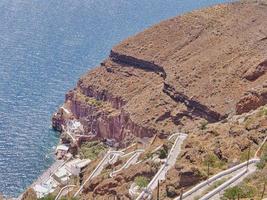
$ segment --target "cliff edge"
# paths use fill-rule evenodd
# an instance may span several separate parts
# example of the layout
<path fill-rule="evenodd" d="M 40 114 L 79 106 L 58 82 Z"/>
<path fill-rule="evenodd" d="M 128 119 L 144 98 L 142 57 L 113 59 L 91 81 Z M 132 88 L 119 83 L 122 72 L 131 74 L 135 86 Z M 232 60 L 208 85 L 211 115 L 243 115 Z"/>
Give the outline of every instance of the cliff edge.
<path fill-rule="evenodd" d="M 242 114 L 255 109 L 267 103 L 267 1 L 247 1 L 220 5 L 196 11 L 164 21 L 136 35 L 125 40 L 113 48 L 108 58 L 98 66 L 80 78 L 76 87 L 67 93 L 64 106 L 71 114 L 67 117 L 61 108 L 53 117 L 53 127 L 61 131 L 61 126 L 69 119 L 78 119 L 83 125 L 86 133 L 95 132 L 99 137 L 108 138 L 114 138 L 119 141 L 127 141 L 134 137 L 150 137 L 156 134 L 160 136 L 176 131 L 179 127 L 190 126 L 196 121 L 203 120 L 210 122 L 216 122 L 235 114 Z"/>

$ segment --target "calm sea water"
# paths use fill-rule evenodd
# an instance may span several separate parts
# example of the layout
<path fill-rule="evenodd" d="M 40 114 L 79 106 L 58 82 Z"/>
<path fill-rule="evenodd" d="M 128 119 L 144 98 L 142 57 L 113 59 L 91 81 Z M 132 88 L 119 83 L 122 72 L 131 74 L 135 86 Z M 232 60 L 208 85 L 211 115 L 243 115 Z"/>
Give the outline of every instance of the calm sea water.
<path fill-rule="evenodd" d="M 80 75 L 98 63 L 107 56 L 112 46 L 128 36 L 138 32 L 149 26 L 162 20 L 194 9 L 226 1 L 222 0 L 0 0 L 0 7 L 0 141 L 0 192 L 8 196 L 16 196 L 35 180 L 53 161 L 53 148 L 58 141 L 58 135 L 50 128 L 50 119 L 52 114 L 63 101 L 65 92 L 74 86 Z"/>

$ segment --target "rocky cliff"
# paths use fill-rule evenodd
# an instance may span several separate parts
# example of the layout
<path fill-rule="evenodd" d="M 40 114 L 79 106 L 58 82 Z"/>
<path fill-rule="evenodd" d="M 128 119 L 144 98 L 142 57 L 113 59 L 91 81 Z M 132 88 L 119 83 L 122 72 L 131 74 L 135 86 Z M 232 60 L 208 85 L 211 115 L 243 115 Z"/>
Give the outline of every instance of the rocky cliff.
<path fill-rule="evenodd" d="M 230 115 L 245 113 L 267 103 L 267 6 L 266 1 L 247 1 L 216 6 L 196 11 L 164 21 L 134 36 L 127 39 L 112 49 L 109 57 L 98 66 L 80 78 L 76 87 L 66 95 L 64 107 L 70 111 L 72 116 L 77 119 L 84 125 L 86 132 L 94 131 L 101 137 L 114 138 L 118 140 L 129 139 L 136 136 L 141 137 L 149 137 L 155 134 L 162 134 L 176 131 L 179 127 L 188 126 L 198 120 L 205 120 L 209 122 L 216 122 L 226 118 Z M 53 116 L 53 127 L 59 130 L 66 120 L 62 109 Z"/>

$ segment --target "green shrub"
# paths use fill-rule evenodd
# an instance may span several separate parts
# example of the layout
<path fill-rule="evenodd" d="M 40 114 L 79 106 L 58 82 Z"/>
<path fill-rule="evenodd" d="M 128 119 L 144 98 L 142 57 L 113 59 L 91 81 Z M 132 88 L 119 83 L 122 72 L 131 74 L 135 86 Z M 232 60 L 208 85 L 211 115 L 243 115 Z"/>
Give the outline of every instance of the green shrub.
<path fill-rule="evenodd" d="M 74 197 L 66 198 L 68 197 L 63 197 L 59 200 L 78 200 L 78 199 Z"/>
<path fill-rule="evenodd" d="M 265 145 L 262 151 L 262 155 L 261 156 L 260 161 L 257 165 L 258 170 L 259 169 L 263 169 L 266 165 L 267 161 L 267 147 L 266 149 L 267 145 Z"/>
<path fill-rule="evenodd" d="M 41 200 L 54 200 L 55 198 L 55 196 L 51 194 L 49 194 L 46 196 L 38 199 Z"/>
<path fill-rule="evenodd" d="M 244 186 L 241 186 L 242 193 L 241 194 L 241 198 L 252 198 L 256 195 L 256 191 L 254 187 L 246 185 L 242 185 Z"/>
<path fill-rule="evenodd" d="M 225 163 L 225 162 L 219 159 L 214 153 L 212 153 L 208 154 L 205 158 L 204 163 L 205 166 L 208 166 L 209 164 L 209 166 L 214 168 L 218 168 L 220 169 L 224 167 Z"/>
<path fill-rule="evenodd" d="M 267 159 L 266 157 L 265 159 L 261 159 L 259 163 L 257 163 L 257 168 L 260 169 L 264 169 L 266 165 Z"/>
<path fill-rule="evenodd" d="M 240 153 L 240 161 L 243 162 L 244 162 L 248 160 L 249 152 L 249 148 L 247 148 L 247 149 Z M 250 157 L 249 160 L 251 158 L 254 153 L 255 152 L 251 150 L 250 153 Z"/>
<path fill-rule="evenodd" d="M 146 152 L 144 155 L 144 160 L 146 160 L 152 158 L 153 154 L 149 151 L 150 152 Z"/>
<path fill-rule="evenodd" d="M 200 122 L 200 128 L 201 130 L 205 130 L 207 128 L 208 122 L 209 121 L 204 120 Z"/>
<path fill-rule="evenodd" d="M 161 148 L 160 150 L 159 148 L 158 154 L 160 159 L 164 159 L 167 158 L 168 154 L 168 150 L 165 148 Z"/>
<path fill-rule="evenodd" d="M 88 158 L 92 160 L 95 160 L 100 154 L 102 152 L 106 150 L 106 146 L 103 144 L 99 142 L 95 141 L 96 142 L 88 142 L 84 144 L 83 143 L 80 150 L 84 157 L 84 158 Z"/>
<path fill-rule="evenodd" d="M 259 111 L 258 115 L 259 113 L 259 116 L 267 116 L 267 108 L 265 107 L 264 107 Z"/>
<path fill-rule="evenodd" d="M 95 106 L 101 106 L 102 104 L 102 102 L 95 99 L 92 99 L 91 104 Z"/>
<path fill-rule="evenodd" d="M 225 199 L 234 200 L 238 197 L 239 194 L 240 196 L 241 191 L 240 187 L 236 186 L 231 188 L 226 189 L 226 190 L 223 195 Z"/>
<path fill-rule="evenodd" d="M 89 105 L 96 106 L 101 106 L 102 105 L 102 101 L 98 100 L 97 99 L 88 97 L 83 97 L 85 98 L 85 102 L 89 104 Z"/>
<path fill-rule="evenodd" d="M 139 186 L 141 188 L 145 188 L 149 183 L 149 182 L 148 178 L 141 176 L 137 176 L 134 181 L 138 187 Z"/>
<path fill-rule="evenodd" d="M 255 188 L 254 188 L 251 186 L 245 185 L 241 185 L 243 186 L 235 186 L 231 188 L 226 189 L 223 195 L 224 198 L 222 199 L 233 200 L 234 200 L 238 198 L 238 197 L 243 198 L 253 198 L 255 196 L 256 192 Z"/>

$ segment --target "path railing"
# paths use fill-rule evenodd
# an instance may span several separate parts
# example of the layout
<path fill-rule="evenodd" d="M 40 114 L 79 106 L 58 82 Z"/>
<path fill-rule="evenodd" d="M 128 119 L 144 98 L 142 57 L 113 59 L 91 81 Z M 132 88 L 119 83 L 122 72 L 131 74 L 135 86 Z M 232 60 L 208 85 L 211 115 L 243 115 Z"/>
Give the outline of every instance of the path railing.
<path fill-rule="evenodd" d="M 248 172 L 248 169 L 245 169 L 243 170 L 239 173 L 230 179 L 207 194 L 205 195 L 201 198 L 198 200 L 207 200 L 209 199 L 218 193 L 223 190 L 227 187 L 229 186 L 244 175 Z"/>
<path fill-rule="evenodd" d="M 78 196 L 79 194 L 83 189 L 86 184 L 93 178 L 100 168 L 104 166 L 105 165 L 105 161 L 108 160 L 110 155 L 115 154 L 123 154 L 123 152 L 121 151 L 109 151 L 104 157 L 101 161 L 93 171 L 90 175 L 81 186 L 78 191 L 74 194 L 74 197 Z"/>
<path fill-rule="evenodd" d="M 206 180 L 203 182 L 202 182 L 191 189 L 183 194 L 183 198 L 185 198 L 192 194 L 196 192 L 205 186 L 209 185 L 212 182 L 216 181 L 216 180 L 232 173 L 249 165 L 259 162 L 260 160 L 256 158 L 255 160 L 255 158 L 248 161 L 242 163 L 233 167 L 223 171 Z M 181 197 L 180 196 L 176 198 L 174 199 L 176 200 L 180 200 Z"/>
<path fill-rule="evenodd" d="M 132 156 L 131 156 L 123 166 L 119 169 L 110 173 L 110 177 L 113 177 L 114 176 L 124 169 L 128 168 L 129 166 L 130 165 L 131 165 L 133 161 L 136 157 L 138 158 L 141 153 L 145 151 L 142 149 L 138 150 L 137 150 L 133 152 L 130 153 L 134 155 Z M 125 156 L 124 154 L 123 156 Z"/>
<path fill-rule="evenodd" d="M 168 170 L 175 162 L 177 157 L 180 152 L 180 147 L 184 139 L 186 139 L 187 135 L 182 133 L 176 133 L 171 136 L 170 135 L 169 140 L 173 138 L 174 136 L 178 136 L 177 137 L 169 153 L 165 162 L 158 171 L 156 175 L 153 178 L 148 185 L 145 190 L 143 190 L 136 200 L 140 200 L 145 199 L 149 196 L 150 196 L 151 190 L 152 192 L 154 188 L 155 190 L 155 185 L 156 185 L 158 180 L 163 179 Z M 173 152 L 177 149 L 175 148 L 179 147 L 179 149 L 176 155 Z M 175 158 L 172 157 L 175 156 Z M 177 145 L 178 145 L 180 146 L 176 146 Z M 172 163 L 169 163 L 170 162 Z"/>
<path fill-rule="evenodd" d="M 61 196 L 64 190 L 71 187 L 76 187 L 76 185 L 67 185 L 62 188 L 61 189 L 55 199 L 55 200 L 59 200 L 57 199 L 61 198 Z"/>

